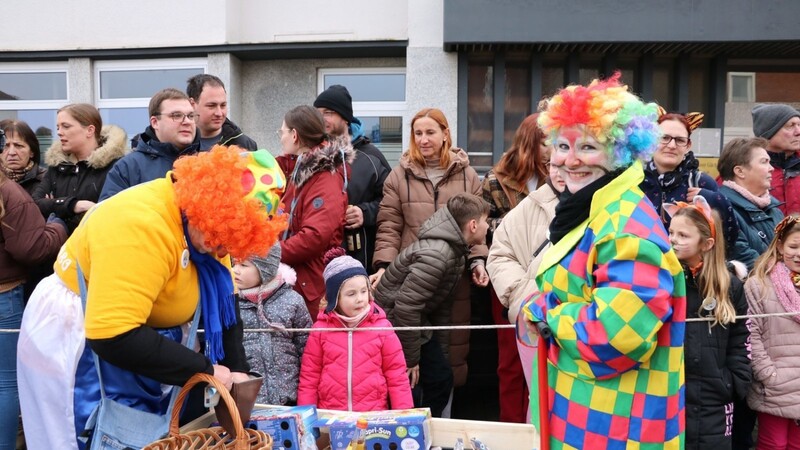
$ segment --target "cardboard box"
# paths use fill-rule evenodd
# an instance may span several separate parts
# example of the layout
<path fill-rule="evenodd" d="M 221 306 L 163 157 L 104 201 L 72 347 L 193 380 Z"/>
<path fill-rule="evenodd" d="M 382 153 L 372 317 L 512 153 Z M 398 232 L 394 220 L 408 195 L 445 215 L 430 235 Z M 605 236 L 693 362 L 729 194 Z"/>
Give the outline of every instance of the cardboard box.
<path fill-rule="evenodd" d="M 317 419 L 317 412 L 315 406 L 297 406 L 291 407 L 254 408 L 247 426 L 249 428 L 264 431 L 273 437 L 273 450 L 297 450 L 316 449 L 316 438 L 320 436 L 315 426 Z"/>
<path fill-rule="evenodd" d="M 426 408 L 417 409 L 364 412 L 335 412 L 330 417 L 318 420 L 316 426 L 325 427 L 329 430 L 331 450 L 342 450 L 346 449 L 356 430 L 356 420 L 363 417 L 368 420 L 367 437 L 367 447 L 371 450 L 430 450 L 432 439 L 430 410 Z"/>

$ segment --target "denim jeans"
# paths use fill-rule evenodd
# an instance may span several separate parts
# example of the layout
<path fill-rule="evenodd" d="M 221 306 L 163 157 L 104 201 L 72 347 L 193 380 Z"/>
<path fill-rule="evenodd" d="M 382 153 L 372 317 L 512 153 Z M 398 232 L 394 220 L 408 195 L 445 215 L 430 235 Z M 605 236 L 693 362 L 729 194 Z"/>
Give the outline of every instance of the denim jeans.
<path fill-rule="evenodd" d="M 16 370 L 16 363 L 18 332 L 11 333 L 0 332 L 0 450 L 14 450 L 16 446 L 16 439 L 18 426 L 19 406 Z M 0 329 L 18 329 L 21 323 L 23 311 L 24 286 L 20 285 L 9 291 L 0 293 Z"/>

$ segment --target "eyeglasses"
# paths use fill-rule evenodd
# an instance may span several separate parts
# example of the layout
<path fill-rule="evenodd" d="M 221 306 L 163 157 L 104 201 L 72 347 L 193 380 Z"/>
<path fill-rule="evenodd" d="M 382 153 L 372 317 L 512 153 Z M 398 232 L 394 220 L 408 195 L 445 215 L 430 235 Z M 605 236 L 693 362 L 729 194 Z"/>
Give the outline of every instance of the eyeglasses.
<path fill-rule="evenodd" d="M 285 129 L 281 128 L 277 130 L 276 129 L 276 133 L 279 138 L 282 138 L 284 132 L 289 132 L 293 129 Z"/>
<path fill-rule="evenodd" d="M 184 119 L 188 119 L 191 121 L 196 122 L 199 118 L 199 114 L 193 112 L 191 113 L 172 112 L 168 114 L 164 113 L 156 113 L 155 116 L 165 116 L 170 118 L 173 122 L 178 123 L 183 123 Z"/>
<path fill-rule="evenodd" d="M 689 143 L 691 139 L 684 137 L 676 137 L 668 135 L 662 135 L 659 142 L 663 145 L 667 145 L 674 140 L 677 147 L 686 147 Z"/>

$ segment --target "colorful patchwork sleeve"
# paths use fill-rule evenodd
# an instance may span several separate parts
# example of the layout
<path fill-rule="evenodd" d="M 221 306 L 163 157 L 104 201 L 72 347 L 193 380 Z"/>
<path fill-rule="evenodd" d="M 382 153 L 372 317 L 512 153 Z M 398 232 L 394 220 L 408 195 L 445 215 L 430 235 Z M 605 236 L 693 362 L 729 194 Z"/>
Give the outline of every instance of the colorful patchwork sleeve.
<path fill-rule="evenodd" d="M 579 376 L 601 379 L 612 378 L 637 367 L 650 358 L 657 345 L 657 333 L 664 323 L 671 319 L 673 311 L 673 291 L 676 287 L 675 274 L 681 274 L 676 258 L 671 258 L 655 243 L 630 234 L 620 234 L 602 238 L 591 248 L 587 263 L 588 270 L 594 270 L 589 284 L 576 283 L 572 273 L 564 274 L 567 292 L 563 292 L 565 301 L 558 304 L 555 300 L 557 288 L 548 293 L 544 302 L 548 305 L 546 319 L 561 350 L 560 360 L 565 357 L 574 362 Z M 533 315 L 537 315 L 537 308 L 530 308 Z M 554 269 L 567 271 L 559 264 Z M 559 280 L 554 279 L 554 285 L 559 286 Z"/>

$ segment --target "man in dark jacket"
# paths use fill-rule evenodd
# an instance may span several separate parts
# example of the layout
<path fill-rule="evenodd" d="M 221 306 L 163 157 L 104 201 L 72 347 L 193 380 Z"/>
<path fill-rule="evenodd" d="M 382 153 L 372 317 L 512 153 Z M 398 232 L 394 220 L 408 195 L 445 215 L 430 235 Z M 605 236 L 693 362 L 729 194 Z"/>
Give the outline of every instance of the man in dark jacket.
<path fill-rule="evenodd" d="M 373 271 L 372 260 L 376 238 L 378 209 L 383 196 L 383 184 L 391 169 L 386 159 L 379 149 L 373 145 L 363 132 L 361 121 L 353 116 L 352 98 L 346 87 L 339 85 L 332 85 L 318 96 L 313 105 L 317 108 L 324 117 L 327 133 L 334 137 L 346 136 L 350 141 L 356 153 L 356 158 L 350 166 L 350 179 L 347 185 L 348 203 L 344 241 L 343 245 L 349 255 L 362 263 L 371 275 Z"/>
<path fill-rule="evenodd" d="M 770 156 L 770 162 L 773 167 L 770 194 L 781 202 L 780 208 L 784 215 L 800 213 L 800 157 L 798 153 L 800 149 L 800 112 L 788 105 L 782 104 L 759 104 L 752 109 L 753 127 L 754 136 L 768 139 L 767 150 Z"/>
<path fill-rule="evenodd" d="M 151 123 L 140 136 L 136 149 L 115 163 L 108 173 L 99 200 L 106 199 L 127 188 L 165 176 L 172 167 L 175 160 L 180 156 L 198 153 L 200 146 L 200 135 L 196 131 L 197 114 L 191 104 L 188 96 L 177 89 L 167 88 L 157 93 L 151 98 L 148 108 Z"/>
<path fill-rule="evenodd" d="M 195 111 L 198 115 L 197 127 L 200 135 L 200 150 L 207 150 L 217 144 L 224 145 L 235 145 L 254 152 L 258 147 L 255 141 L 244 134 L 238 126 L 227 118 L 228 110 L 227 95 L 224 84 L 219 77 L 208 74 L 200 74 L 192 77 L 188 80 L 186 92 Z"/>

